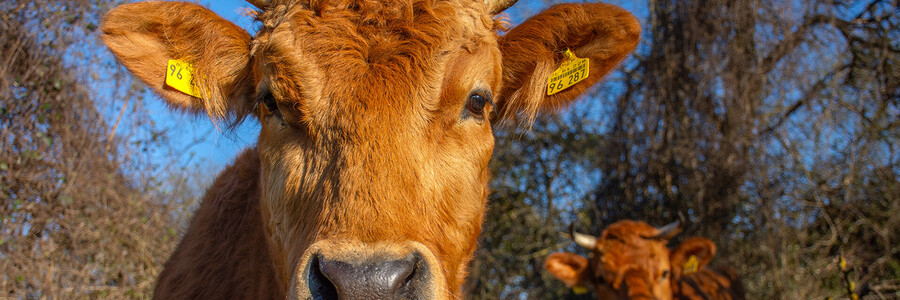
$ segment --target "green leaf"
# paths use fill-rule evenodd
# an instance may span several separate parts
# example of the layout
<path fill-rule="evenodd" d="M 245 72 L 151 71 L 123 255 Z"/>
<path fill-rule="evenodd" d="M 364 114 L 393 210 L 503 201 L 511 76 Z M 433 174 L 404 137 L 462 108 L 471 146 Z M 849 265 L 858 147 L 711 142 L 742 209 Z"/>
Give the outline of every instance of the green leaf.
<path fill-rule="evenodd" d="M 41 156 L 39 152 L 31 150 L 25 150 L 23 154 L 26 159 L 39 159 Z"/>
<path fill-rule="evenodd" d="M 0 163 L 0 170 L 8 170 L 8 165 L 5 163 Z"/>

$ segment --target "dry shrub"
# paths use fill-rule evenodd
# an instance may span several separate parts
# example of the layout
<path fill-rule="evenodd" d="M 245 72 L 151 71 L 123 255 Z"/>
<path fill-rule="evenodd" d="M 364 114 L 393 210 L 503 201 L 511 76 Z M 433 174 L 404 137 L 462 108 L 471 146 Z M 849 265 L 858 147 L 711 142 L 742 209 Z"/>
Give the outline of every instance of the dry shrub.
<path fill-rule="evenodd" d="M 855 293 L 866 299 L 900 299 L 900 130 L 900 4 L 896 1 L 650 0 L 643 6 L 620 0 L 645 16 L 643 42 L 634 55 L 590 98 L 572 110 L 535 127 L 534 132 L 499 137 L 495 154 L 492 202 L 469 284 L 472 298 L 577 298 L 540 270 L 540 256 L 562 249 L 578 252 L 562 235 L 573 222 L 581 231 L 599 233 L 604 226 L 627 217 L 661 225 L 680 219 L 686 230 L 672 244 L 693 235 L 714 239 L 719 250 L 712 264 L 733 266 L 743 275 L 749 299 L 816 299 L 849 297 L 838 260 L 841 255 L 847 258 Z M 575 179 L 560 180 L 562 174 Z"/>
<path fill-rule="evenodd" d="M 99 17 L 114 1 L 4 1 L 0 6 L 0 200 L 0 298 L 148 298 L 156 275 L 178 239 L 179 225 L 197 190 L 187 187 L 186 177 L 172 177 L 143 160 L 148 149 L 164 147 L 164 140 L 125 133 L 144 133 L 157 131 L 150 122 L 118 121 L 110 125 L 105 121 L 116 117 L 148 120 L 142 100 L 143 94 L 106 53 L 94 36 Z M 122 108 L 113 113 L 103 110 L 114 106 Z M 175 187 L 161 189 L 161 185 L 173 183 Z"/>

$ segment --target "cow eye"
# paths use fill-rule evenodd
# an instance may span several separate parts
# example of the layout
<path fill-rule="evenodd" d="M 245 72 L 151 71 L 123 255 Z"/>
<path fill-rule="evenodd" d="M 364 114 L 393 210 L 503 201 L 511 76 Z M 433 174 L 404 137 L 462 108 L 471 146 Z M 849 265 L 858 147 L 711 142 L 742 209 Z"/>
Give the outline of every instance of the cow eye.
<path fill-rule="evenodd" d="M 479 119 L 484 119 L 484 111 L 487 104 L 494 105 L 490 97 L 490 94 L 482 92 L 475 92 L 470 95 L 465 106 L 471 115 Z"/>
<path fill-rule="evenodd" d="M 669 270 L 665 270 L 662 272 L 661 279 L 662 280 L 663 280 L 667 279 L 669 274 Z"/>
<path fill-rule="evenodd" d="M 273 96 L 271 92 L 265 91 L 267 92 L 260 93 L 256 102 L 264 104 L 270 113 L 274 113 L 274 112 L 278 111 L 278 107 L 276 103 L 275 97 Z"/>

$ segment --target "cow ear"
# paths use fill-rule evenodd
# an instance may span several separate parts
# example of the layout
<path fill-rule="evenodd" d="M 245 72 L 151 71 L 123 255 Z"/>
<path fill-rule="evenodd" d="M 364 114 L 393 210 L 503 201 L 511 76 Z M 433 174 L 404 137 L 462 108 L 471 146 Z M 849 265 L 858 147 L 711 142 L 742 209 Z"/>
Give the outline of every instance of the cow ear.
<path fill-rule="evenodd" d="M 250 35 L 238 26 L 220 17 L 210 10 L 194 4 L 170 2 L 142 2 L 118 6 L 106 15 L 101 26 L 102 39 L 124 66 L 166 100 L 170 107 L 194 113 L 205 112 L 216 119 L 231 116 L 241 118 L 250 111 L 252 95 L 255 89 L 250 66 Z M 192 65 L 191 69 L 181 70 L 182 74 L 189 72 L 193 75 L 193 86 L 187 90 L 196 96 L 177 90 L 166 84 L 166 76 L 170 71 L 169 60 L 179 60 Z"/>
<path fill-rule="evenodd" d="M 705 267 L 711 260 L 715 254 L 716 249 L 715 245 L 710 239 L 695 237 L 687 240 L 681 244 L 674 250 L 670 253 L 670 260 L 672 267 L 672 273 L 674 278 L 678 278 L 684 275 L 688 275 L 697 271 Z"/>
<path fill-rule="evenodd" d="M 640 25 L 632 14 L 616 6 L 600 3 L 583 4 L 562 4 L 554 6 L 513 28 L 500 39 L 503 70 L 503 86 L 497 97 L 498 113 L 494 118 L 524 120 L 529 123 L 539 111 L 553 110 L 564 106 L 585 92 L 620 63 L 639 44 Z M 566 54 L 569 49 L 575 57 L 589 60 L 587 76 L 573 85 L 548 96 L 551 75 L 566 61 L 574 58 Z M 567 76 L 564 81 L 576 78 Z"/>
<path fill-rule="evenodd" d="M 582 284 L 582 279 L 584 274 L 588 268 L 588 260 L 580 255 L 566 252 L 552 253 L 546 260 L 544 266 L 546 270 L 550 272 L 553 276 L 562 281 L 570 288 Z"/>

